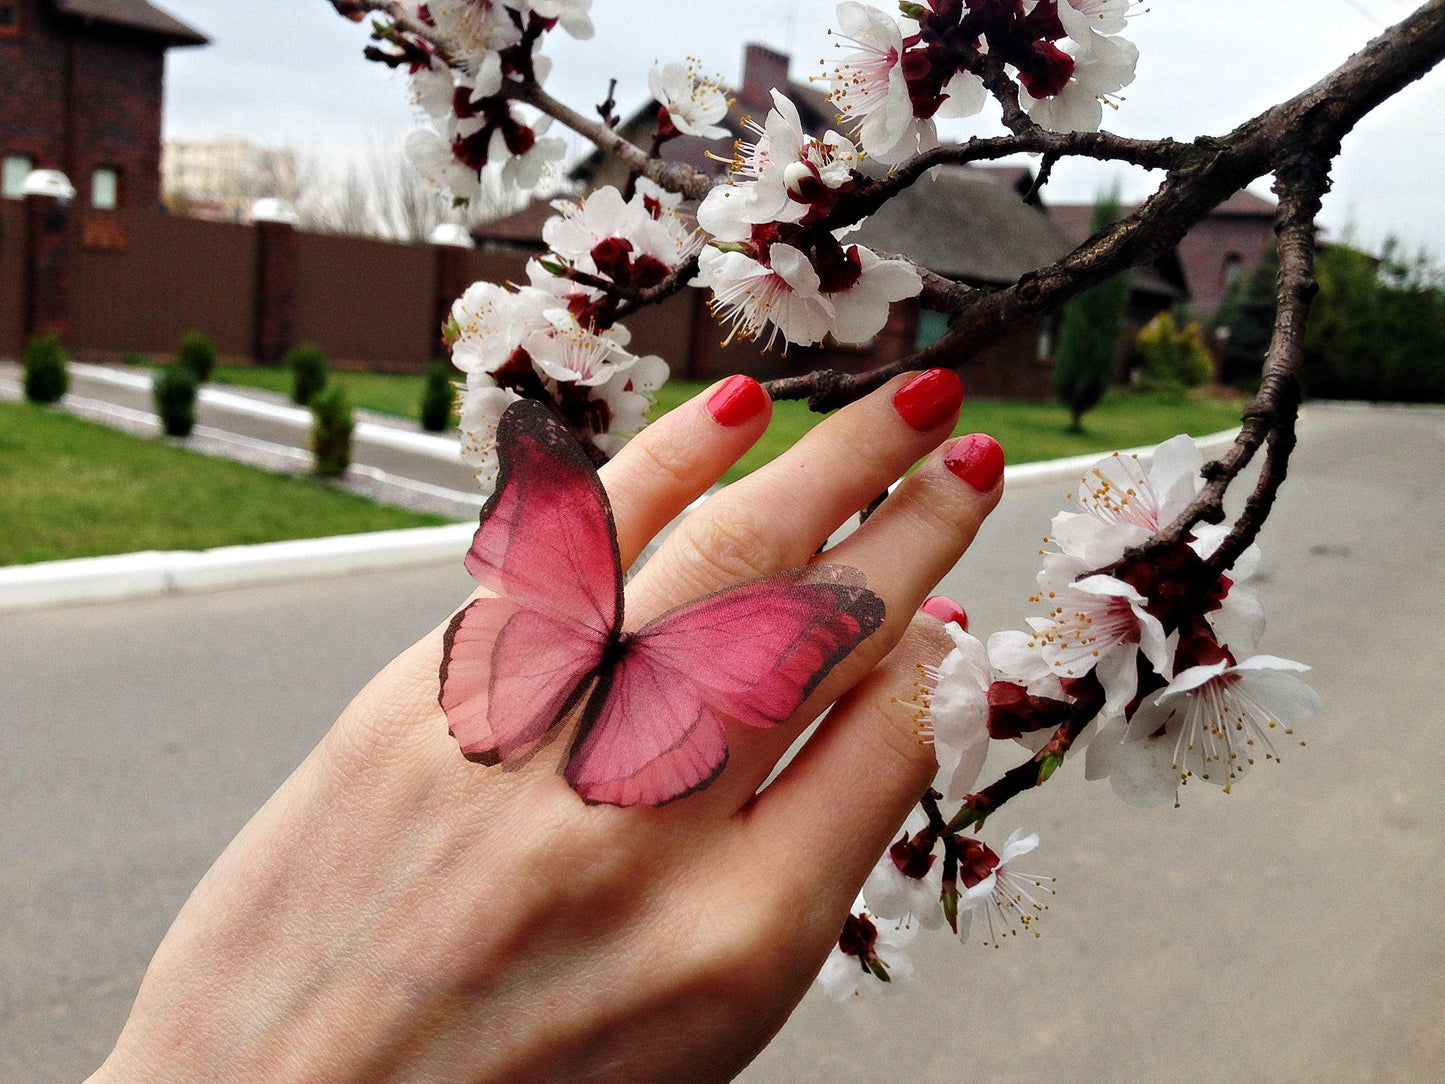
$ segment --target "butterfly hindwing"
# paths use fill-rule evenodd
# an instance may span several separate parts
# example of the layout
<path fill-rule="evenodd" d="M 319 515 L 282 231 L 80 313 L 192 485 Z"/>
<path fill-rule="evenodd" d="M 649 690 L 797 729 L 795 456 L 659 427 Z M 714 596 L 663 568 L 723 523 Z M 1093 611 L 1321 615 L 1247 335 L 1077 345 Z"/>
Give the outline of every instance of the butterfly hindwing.
<path fill-rule="evenodd" d="M 661 805 L 705 786 L 722 770 L 728 752 L 722 718 L 732 718 L 756 727 L 775 727 L 793 716 L 832 668 L 882 625 L 884 603 L 862 585 L 861 573 L 836 566 L 816 566 L 787 572 L 718 592 L 665 614 L 626 640 L 622 658 L 587 712 L 567 768 L 567 779 L 586 800 L 621 805 Z"/>

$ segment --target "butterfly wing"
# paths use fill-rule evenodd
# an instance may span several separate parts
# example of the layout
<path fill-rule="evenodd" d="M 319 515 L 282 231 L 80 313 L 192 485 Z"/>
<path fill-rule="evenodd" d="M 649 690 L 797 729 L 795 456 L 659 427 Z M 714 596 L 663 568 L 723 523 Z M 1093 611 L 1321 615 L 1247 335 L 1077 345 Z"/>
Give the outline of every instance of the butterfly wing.
<path fill-rule="evenodd" d="M 483 588 L 567 625 L 581 625 L 606 639 L 621 627 L 623 572 L 611 507 L 596 470 L 577 441 L 543 404 L 523 399 L 506 409 L 497 428 L 499 472 L 495 491 L 482 510 L 479 527 L 465 561 L 467 569 Z"/>
<path fill-rule="evenodd" d="M 499 474 L 495 491 L 483 509 L 465 565 L 480 585 L 500 597 L 477 599 L 455 616 L 445 635 L 438 697 L 453 733 L 467 757 L 488 764 L 525 757 L 566 716 L 597 677 L 607 644 L 614 639 L 622 617 L 622 572 L 610 505 L 592 463 L 561 423 L 541 404 L 524 399 L 508 408 L 498 425 Z"/>
<path fill-rule="evenodd" d="M 595 694 L 566 768 L 567 779 L 586 800 L 621 805 L 661 805 L 707 785 L 721 770 L 728 756 L 722 718 L 733 718 L 755 727 L 775 727 L 793 716 L 828 673 L 883 623 L 885 604 L 864 586 L 861 573 L 839 566 L 816 566 L 787 572 L 719 592 L 670 611 L 631 636 L 609 681 Z"/>

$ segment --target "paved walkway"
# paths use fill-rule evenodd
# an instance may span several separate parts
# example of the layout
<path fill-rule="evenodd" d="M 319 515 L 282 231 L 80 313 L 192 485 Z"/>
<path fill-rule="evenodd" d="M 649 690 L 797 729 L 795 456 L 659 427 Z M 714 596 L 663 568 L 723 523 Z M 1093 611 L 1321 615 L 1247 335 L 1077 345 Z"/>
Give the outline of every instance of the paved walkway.
<path fill-rule="evenodd" d="M 1437 611 L 1445 590 L 1445 412 L 1315 409 L 1304 429 L 1298 465 L 1268 531 L 1262 588 L 1272 619 L 1264 650 L 1314 663 L 1326 714 L 1301 729 L 1310 746 L 1252 775 L 1232 796 L 1191 790 L 1183 810 L 1131 810 L 1071 766 L 989 826 L 992 839 L 1025 822 L 1043 834 L 1038 866 L 1059 877 L 1059 894 L 1037 940 L 1017 941 L 998 951 L 936 937 L 919 942 L 919 987 L 904 999 L 833 1006 L 813 993 L 745 1079 L 749 1084 L 905 1081 L 1416 1081 L 1438 1079 L 1445 1055 L 1445 814 L 1437 679 L 1445 636 Z M 221 848 L 304 755 L 365 679 L 448 612 L 469 586 L 459 560 L 430 569 L 0 617 L 0 1081 L 76 1081 L 96 1065 L 114 1040 L 150 954 L 182 901 Z M 944 586 L 968 605 L 979 631 L 1019 625 L 1031 585 L 1038 539 L 1066 486 L 1014 492 Z"/>

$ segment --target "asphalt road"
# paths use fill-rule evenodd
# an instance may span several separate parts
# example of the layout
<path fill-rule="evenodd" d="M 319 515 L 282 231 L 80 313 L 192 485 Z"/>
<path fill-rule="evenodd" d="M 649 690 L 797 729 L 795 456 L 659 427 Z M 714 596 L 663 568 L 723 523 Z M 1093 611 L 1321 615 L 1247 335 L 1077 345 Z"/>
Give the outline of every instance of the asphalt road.
<path fill-rule="evenodd" d="M 1439 667 L 1445 652 L 1445 479 L 1445 412 L 1320 409 L 1305 424 L 1297 468 L 1268 529 L 1261 587 L 1272 618 L 1263 650 L 1313 663 L 1326 712 L 1299 730 L 1310 746 L 1254 773 L 1231 796 L 1190 787 L 1183 810 L 1132 810 L 1073 765 L 989 824 L 990 840 L 1026 823 L 1044 837 L 1036 862 L 1060 882 L 1040 940 L 1020 939 L 997 951 L 935 935 L 916 942 L 919 984 L 906 998 L 834 1006 L 812 993 L 745 1081 L 1412 1081 L 1440 1079 L 1445 1061 L 1445 799 L 1441 786 Z M 220 849 L 313 744 L 349 698 L 385 661 L 449 612 L 469 583 L 457 565 L 134 603 L 0 616 L 0 1079 L 10 1082 L 77 1080 L 98 1063 L 116 1035 L 149 956 L 187 893 Z M 1018 625 L 1025 614 L 1038 540 L 1063 494 L 1047 486 L 1012 494 L 945 586 L 970 608 L 977 632 Z"/>

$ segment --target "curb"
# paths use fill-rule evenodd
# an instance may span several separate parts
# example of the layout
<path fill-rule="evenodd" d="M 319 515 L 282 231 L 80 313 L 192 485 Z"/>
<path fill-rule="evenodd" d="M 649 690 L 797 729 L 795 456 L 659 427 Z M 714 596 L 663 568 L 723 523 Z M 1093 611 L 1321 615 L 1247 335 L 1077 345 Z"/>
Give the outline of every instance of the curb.
<path fill-rule="evenodd" d="M 435 436 L 367 421 L 357 421 L 354 433 L 356 440 L 452 462 L 460 462 L 460 444 L 456 437 Z M 198 393 L 199 401 L 226 410 L 282 423 L 309 431 L 312 423 L 310 410 L 266 402 L 249 396 L 204 386 Z M 73 362 L 71 368 L 75 374 L 95 381 L 148 392 L 153 384 L 150 375 Z"/>
<path fill-rule="evenodd" d="M 0 613 L 74 604 L 115 601 L 407 567 L 460 559 L 477 528 L 471 523 L 218 548 L 205 551 L 152 551 L 0 568 Z"/>
<path fill-rule="evenodd" d="M 1014 487 L 1073 482 L 1078 480 L 1081 471 L 1085 471 L 1111 453 L 1087 453 L 1082 455 L 1010 466 L 1005 469 L 1005 485 Z M 1205 458 L 1229 448 L 1241 430 L 1237 428 L 1194 438 L 1196 444 Z M 1128 449 L 1119 449 L 1118 455 L 1134 455 L 1146 463 L 1151 462 L 1154 444 Z"/>
<path fill-rule="evenodd" d="M 206 551 L 154 551 L 0 568 L 0 613 L 67 605 L 124 600 L 414 566 L 458 560 L 470 543 L 476 527 L 470 522 L 453 525 L 219 548 Z M 1005 472 L 1006 485 L 1014 487 L 1069 483 L 1102 457 L 1097 453 L 1008 467 Z M 1238 433 L 1237 429 L 1195 439 L 1205 456 L 1227 447 Z M 1147 460 L 1153 446 L 1120 451 Z"/>

